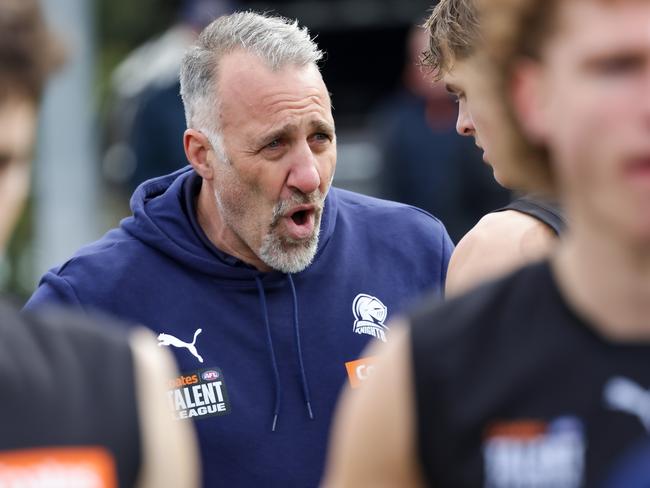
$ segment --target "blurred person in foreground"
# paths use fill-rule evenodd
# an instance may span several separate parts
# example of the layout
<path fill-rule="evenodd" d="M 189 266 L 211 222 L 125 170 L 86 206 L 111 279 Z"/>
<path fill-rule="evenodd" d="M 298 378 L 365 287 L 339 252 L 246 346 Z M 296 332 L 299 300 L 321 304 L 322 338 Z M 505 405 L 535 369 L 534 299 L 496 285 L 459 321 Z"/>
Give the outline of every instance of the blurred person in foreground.
<path fill-rule="evenodd" d="M 336 136 L 330 98 L 317 64 L 322 54 L 305 29 L 285 18 L 243 12 L 221 17 L 209 25 L 185 56 L 181 72 L 181 90 L 188 120 L 183 142 L 190 167 L 140 185 L 131 201 L 134 214 L 102 239 L 81 249 L 71 260 L 47 273 L 26 307 L 31 310 L 49 303 L 64 303 L 101 310 L 149 326 L 159 333 L 159 345 L 174 350 L 184 378 L 169 391 L 179 419 L 195 419 L 200 437 L 206 486 L 316 486 L 321 478 L 331 416 L 341 388 L 346 381 L 363 381 L 373 359 L 358 356 L 370 340 L 390 342 L 392 334 L 384 322 L 414 297 L 432 290 L 440 296 L 452 244 L 442 224 L 423 210 L 330 187 L 336 164 Z"/>
<path fill-rule="evenodd" d="M 383 101 L 371 118 L 372 130 L 381 153 L 382 167 L 381 178 L 382 194 L 388 198 L 410 204 L 428 211 L 443 221 L 453 241 L 457 242 L 485 213 L 508 203 L 509 197 L 507 190 L 495 184 L 490 169 L 481 163 L 481 153 L 468 138 L 460 137 L 455 130 L 457 107 L 442 82 L 437 81 L 433 83 L 419 62 L 422 51 L 427 47 L 429 38 L 428 31 L 419 26 L 413 26 L 407 38 L 404 69 L 400 89 Z"/>
<path fill-rule="evenodd" d="M 504 107 L 485 96 L 483 86 L 486 76 L 480 53 L 481 38 L 476 0 L 441 0 L 434 8 L 425 25 L 428 32 L 429 45 L 423 56 L 423 65 L 446 85 L 447 90 L 456 97 L 458 103 L 457 132 L 462 135 L 472 137 L 483 152 L 483 159 L 493 169 L 494 177 L 501 186 L 517 191 L 522 191 L 509 173 L 509 168 L 496 157 L 494 146 L 498 140 L 501 120 L 504 116 Z M 484 216 L 460 241 L 451 258 L 446 285 L 447 296 L 456 295 L 488 279 L 501 276 L 524 264 L 547 256 L 554 248 L 565 227 L 565 221 L 555 199 L 537 192 L 517 198 L 507 205 Z"/>
<path fill-rule="evenodd" d="M 427 306 L 405 319 L 412 327 L 386 348 L 373 377 L 356 396 L 348 392 L 340 407 L 326 486 L 468 486 L 639 487 L 650 484 L 650 370 L 647 365 L 650 354 L 650 0 L 481 0 L 485 42 L 494 74 L 483 77 L 494 98 L 509 108 L 492 149 L 493 157 L 507 165 L 514 182 L 524 189 L 556 192 L 571 223 L 552 258 L 529 266 L 440 306 Z"/>
<path fill-rule="evenodd" d="M 174 373 L 173 359 L 160 351 L 150 333 L 141 328 L 125 333 L 107 319 L 80 317 L 53 308 L 40 315 L 28 314 L 21 316 L 8 303 L 0 302 L 0 380 L 3 390 L 0 412 L 0 486 L 79 487 L 113 488 L 117 487 L 170 488 L 198 486 L 197 447 L 190 427 L 174 421 L 171 410 L 158 400 L 165 396 L 166 378 Z M 38 106 L 46 79 L 60 63 L 63 56 L 58 40 L 48 31 L 37 2 L 30 0 L 3 0 L 0 4 L 0 216 L 0 250 L 4 250 L 28 194 L 33 144 L 36 130 Z"/>

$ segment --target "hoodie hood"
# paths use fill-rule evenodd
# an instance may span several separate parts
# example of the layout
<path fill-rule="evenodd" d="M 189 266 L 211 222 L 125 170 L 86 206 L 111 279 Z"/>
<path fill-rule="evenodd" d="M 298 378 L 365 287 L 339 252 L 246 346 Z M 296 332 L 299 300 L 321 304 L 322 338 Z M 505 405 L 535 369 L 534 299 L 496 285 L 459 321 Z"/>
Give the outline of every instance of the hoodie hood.
<path fill-rule="evenodd" d="M 283 280 L 284 273 L 277 272 L 263 273 L 244 262 L 216 248 L 206 236 L 199 224 L 196 215 L 196 199 L 201 188 L 202 178 L 189 166 L 188 166 L 171 174 L 146 181 L 136 189 L 131 199 L 130 204 L 133 215 L 123 220 L 120 225 L 122 229 L 132 236 L 192 270 L 229 282 L 248 281 L 250 286 L 255 287 L 255 278 L 262 275 L 270 281 Z M 336 211 L 336 201 L 335 190 L 331 189 L 326 198 L 321 222 L 318 249 L 314 259 L 318 260 L 334 230 Z"/>

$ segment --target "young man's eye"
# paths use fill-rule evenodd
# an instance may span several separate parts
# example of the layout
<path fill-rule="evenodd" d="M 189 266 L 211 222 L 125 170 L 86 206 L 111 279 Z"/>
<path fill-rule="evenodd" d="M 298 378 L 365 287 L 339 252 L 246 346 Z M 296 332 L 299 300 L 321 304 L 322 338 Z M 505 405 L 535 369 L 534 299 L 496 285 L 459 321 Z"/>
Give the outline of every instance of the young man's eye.
<path fill-rule="evenodd" d="M 460 103 L 464 97 L 463 93 L 449 92 L 449 95 L 455 104 L 460 104 Z"/>
<path fill-rule="evenodd" d="M 0 153 L 0 171 L 2 171 L 7 168 L 9 167 L 12 162 L 12 158 L 10 154 L 6 153 Z"/>
<path fill-rule="evenodd" d="M 594 65 L 595 70 L 603 74 L 610 75 L 615 75 L 628 73 L 633 71 L 640 67 L 642 63 L 637 56 L 622 56 L 620 57 L 615 57 L 598 61 Z"/>

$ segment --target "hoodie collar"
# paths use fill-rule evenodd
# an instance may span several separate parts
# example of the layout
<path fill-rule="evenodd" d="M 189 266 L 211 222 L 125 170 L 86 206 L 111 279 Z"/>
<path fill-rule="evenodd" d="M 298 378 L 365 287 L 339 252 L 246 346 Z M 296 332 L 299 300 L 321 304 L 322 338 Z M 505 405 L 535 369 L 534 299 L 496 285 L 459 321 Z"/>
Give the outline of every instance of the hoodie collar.
<path fill-rule="evenodd" d="M 262 275 L 268 281 L 282 280 L 283 274 L 279 272 L 261 273 L 253 267 L 217 248 L 207 237 L 198 222 L 196 211 L 196 201 L 201 185 L 201 176 L 188 166 L 171 174 L 143 182 L 135 191 L 131 199 L 132 216 L 123 220 L 120 226 L 132 236 L 193 270 L 229 281 L 254 281 L 254 277 Z M 332 188 L 326 197 L 321 224 L 318 249 L 314 260 L 318 260 L 334 231 L 337 211 L 336 189 Z"/>

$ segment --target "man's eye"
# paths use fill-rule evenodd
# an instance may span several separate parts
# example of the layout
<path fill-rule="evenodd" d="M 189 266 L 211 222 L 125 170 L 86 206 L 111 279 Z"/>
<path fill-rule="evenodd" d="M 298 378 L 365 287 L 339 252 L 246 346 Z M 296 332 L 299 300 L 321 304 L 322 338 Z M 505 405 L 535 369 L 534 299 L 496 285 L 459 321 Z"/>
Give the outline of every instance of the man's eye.
<path fill-rule="evenodd" d="M 327 141 L 331 140 L 331 138 L 329 134 L 323 133 L 317 133 L 313 136 L 318 140 Z"/>
<path fill-rule="evenodd" d="M 281 143 L 281 140 L 279 139 L 275 139 L 266 145 L 267 148 L 274 149 L 280 147 Z"/>

